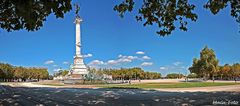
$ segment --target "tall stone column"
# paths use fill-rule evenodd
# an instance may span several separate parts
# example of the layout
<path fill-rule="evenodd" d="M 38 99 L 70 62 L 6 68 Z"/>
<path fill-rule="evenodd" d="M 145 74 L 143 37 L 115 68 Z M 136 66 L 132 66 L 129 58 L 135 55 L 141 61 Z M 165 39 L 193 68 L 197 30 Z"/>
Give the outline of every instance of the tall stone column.
<path fill-rule="evenodd" d="M 77 79 L 82 79 L 84 74 L 85 76 L 88 72 L 83 60 L 83 56 L 81 54 L 81 32 L 80 25 L 82 21 L 82 20 L 78 15 L 75 20 L 76 28 L 76 43 L 75 41 L 76 45 L 75 44 L 76 48 L 76 53 L 74 57 L 74 63 L 72 67 L 71 68 L 71 77 Z"/>
<path fill-rule="evenodd" d="M 81 33 L 80 24 L 82 21 L 83 20 L 79 17 L 76 17 L 75 21 L 76 27 L 76 56 L 81 56 L 81 36 L 80 38 L 81 34 L 80 36 Z"/>

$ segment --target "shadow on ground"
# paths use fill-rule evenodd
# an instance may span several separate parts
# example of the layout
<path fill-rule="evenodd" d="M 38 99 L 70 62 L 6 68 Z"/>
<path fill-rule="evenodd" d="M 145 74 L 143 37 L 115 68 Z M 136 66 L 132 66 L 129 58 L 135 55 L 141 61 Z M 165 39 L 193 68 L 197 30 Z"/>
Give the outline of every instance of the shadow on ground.
<path fill-rule="evenodd" d="M 214 101 L 219 101 L 219 104 L 223 102 L 227 102 L 231 101 L 233 103 L 230 105 L 238 105 L 240 104 L 235 102 L 240 102 L 240 92 L 167 92 L 151 90 L 133 89 L 110 89 L 102 88 L 98 89 L 76 88 L 46 88 L 34 87 L 36 88 L 19 87 L 1 86 L 0 93 L 0 105 L 8 106 L 11 105 L 28 105 L 26 106 L 33 105 L 60 105 L 58 106 L 65 105 L 63 106 L 70 105 L 77 106 L 81 105 L 85 106 L 86 105 L 111 106 L 115 105 L 116 106 L 127 106 L 125 105 L 134 106 L 157 106 L 161 105 L 165 106 L 178 105 L 182 106 L 201 105 L 212 105 Z"/>

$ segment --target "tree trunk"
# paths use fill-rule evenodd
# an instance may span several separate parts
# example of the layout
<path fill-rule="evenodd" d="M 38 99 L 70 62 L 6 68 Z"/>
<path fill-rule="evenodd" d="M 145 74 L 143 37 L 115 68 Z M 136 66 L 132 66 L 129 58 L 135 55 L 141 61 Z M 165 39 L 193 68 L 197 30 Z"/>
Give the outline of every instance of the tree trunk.
<path fill-rule="evenodd" d="M 235 83 L 237 83 L 237 81 L 236 77 L 234 77 Z"/>
<path fill-rule="evenodd" d="M 214 80 L 214 75 L 212 75 L 212 80 L 214 84 L 215 78 Z"/>
<path fill-rule="evenodd" d="M 206 79 L 207 75 L 205 74 L 203 74 L 203 80 L 206 81 Z"/>

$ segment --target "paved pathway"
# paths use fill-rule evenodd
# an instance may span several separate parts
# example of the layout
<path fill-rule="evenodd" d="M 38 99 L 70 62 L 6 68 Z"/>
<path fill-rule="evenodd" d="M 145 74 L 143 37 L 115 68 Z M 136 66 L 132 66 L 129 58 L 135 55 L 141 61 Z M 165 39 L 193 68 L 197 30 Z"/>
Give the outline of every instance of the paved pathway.
<path fill-rule="evenodd" d="M 223 92 L 225 91 L 219 92 L 172 92 L 152 90 L 130 89 L 105 89 L 97 88 L 99 89 L 85 88 L 60 88 L 38 87 L 13 87 L 2 85 L 0 85 L 0 106 L 2 105 L 6 106 L 13 105 L 27 106 L 34 105 L 56 105 L 63 106 L 70 105 L 77 106 L 81 105 L 85 106 L 86 105 L 115 106 L 160 106 L 177 105 L 181 106 L 183 105 L 187 106 L 196 105 L 212 105 L 213 103 L 218 104 L 223 104 L 240 105 L 240 92 Z"/>

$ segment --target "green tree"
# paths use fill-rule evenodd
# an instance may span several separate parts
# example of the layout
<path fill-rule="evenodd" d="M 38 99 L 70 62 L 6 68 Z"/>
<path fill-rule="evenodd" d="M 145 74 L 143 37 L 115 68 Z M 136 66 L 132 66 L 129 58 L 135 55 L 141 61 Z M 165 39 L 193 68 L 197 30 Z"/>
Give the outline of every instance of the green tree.
<path fill-rule="evenodd" d="M 198 77 L 197 74 L 193 73 L 190 74 L 186 77 L 191 78 L 197 78 Z"/>
<path fill-rule="evenodd" d="M 179 73 L 180 74 L 174 73 L 169 73 L 171 74 L 167 74 L 166 77 L 170 79 L 173 79 L 180 78 L 184 77 L 184 75 Z"/>
<path fill-rule="evenodd" d="M 193 59 L 193 63 L 191 67 L 189 69 L 191 73 L 195 73 L 204 77 L 204 79 L 205 79 L 210 76 L 212 76 L 212 80 L 214 81 L 214 77 L 218 70 L 219 70 L 218 67 L 218 61 L 219 63 L 218 59 L 217 59 L 213 49 L 209 49 L 206 45 L 206 47 L 203 47 L 205 48 L 201 50 L 200 55 L 200 59 L 195 58 Z"/>
<path fill-rule="evenodd" d="M 238 63 L 234 63 L 236 64 L 233 64 L 231 69 L 230 72 L 231 73 L 233 78 L 234 78 L 235 82 L 236 82 L 238 77 L 240 77 L 240 64 Z"/>
<path fill-rule="evenodd" d="M 0 69 L 0 81 L 3 81 L 4 77 L 5 79 L 5 74 L 1 68 Z M 1 65 L 0 64 L 0 66 L 1 66 Z"/>
<path fill-rule="evenodd" d="M 220 66 L 219 71 L 218 73 L 221 79 L 225 78 L 225 79 L 230 77 L 231 75 L 230 70 L 231 72 L 231 66 L 228 64 L 223 65 L 225 66 Z"/>
<path fill-rule="evenodd" d="M 49 75 L 48 70 L 45 68 L 32 68 L 32 72 L 33 74 L 32 78 L 35 79 L 37 79 L 39 81 L 41 79 L 48 79 Z"/>
<path fill-rule="evenodd" d="M 63 18 L 65 13 L 69 12 L 72 8 L 71 4 L 71 0 L 1 0 L 0 3 L 0 27 L 5 30 L 10 31 L 16 30 L 25 29 L 29 31 L 34 31 L 39 29 L 43 26 L 43 22 L 46 21 L 46 17 L 50 15 L 52 12 L 56 17 L 57 18 Z"/>
<path fill-rule="evenodd" d="M 14 81 L 12 80 L 17 79 L 19 81 L 20 78 L 22 81 L 26 81 L 28 79 L 39 79 L 37 80 L 42 79 L 47 79 L 49 76 L 48 70 L 45 68 L 38 68 L 34 67 L 30 68 L 19 66 L 18 67 L 10 65 L 11 64 L 0 63 L 0 79 L 4 81 Z"/>
<path fill-rule="evenodd" d="M 34 78 L 36 78 L 36 77 L 35 73 L 36 75 L 35 68 L 31 67 L 32 68 L 28 68 L 28 72 L 29 78 L 30 80 Z"/>
<path fill-rule="evenodd" d="M 61 76 L 65 76 L 70 72 L 67 70 L 59 70 L 58 72 L 54 73 L 54 77 Z"/>
<path fill-rule="evenodd" d="M 14 77 L 14 73 L 13 66 L 9 64 L 4 63 L 0 63 L 0 72 L 4 74 L 0 75 L 4 81 L 12 81 L 13 77 Z"/>
<path fill-rule="evenodd" d="M 164 36 L 171 34 L 176 28 L 178 28 L 183 31 L 187 31 L 187 27 L 188 21 L 197 21 L 197 13 L 193 12 L 196 7 L 196 4 L 191 3 L 187 0 L 144 0 L 140 1 L 134 0 L 122 0 L 122 2 L 115 6 L 113 9 L 118 12 L 122 18 L 126 12 L 132 12 L 136 7 L 138 7 L 134 5 L 138 3 L 143 4 L 138 8 L 138 12 L 136 15 L 136 21 L 144 21 L 143 26 L 152 25 L 156 25 L 159 27 L 159 31 L 156 33 Z M 0 27 L 5 30 L 10 31 L 16 30 L 25 29 L 29 31 L 34 31 L 39 29 L 43 26 L 43 22 L 46 21 L 46 17 L 52 13 L 58 18 L 63 18 L 65 13 L 69 12 L 72 8 L 71 1 L 73 0 L 53 0 L 49 1 L 43 0 L 24 0 L 26 1 L 18 0 L 0 0 Z M 212 14 L 216 15 L 219 11 L 224 9 L 229 6 L 230 8 L 230 15 L 235 18 L 238 23 L 240 23 L 240 5 L 239 0 L 207 0 L 203 7 L 206 9 L 210 10 Z M 77 7 L 76 13 L 79 11 L 79 7 Z"/>
<path fill-rule="evenodd" d="M 66 76 L 69 72 L 68 70 L 64 70 L 62 73 L 62 76 Z"/>
<path fill-rule="evenodd" d="M 201 66 L 203 66 L 204 65 L 202 61 L 199 61 L 199 59 L 195 58 L 193 59 L 193 63 L 191 67 L 189 67 L 190 72 L 193 73 L 197 74 L 199 77 L 203 77 L 204 76 L 206 72 L 205 73 L 205 68 Z"/>
<path fill-rule="evenodd" d="M 28 72 L 26 68 L 19 66 L 21 67 L 15 67 L 14 70 L 14 76 L 17 80 L 18 78 L 18 82 L 20 78 L 22 82 L 23 81 L 27 81 L 26 80 L 29 76 Z"/>
<path fill-rule="evenodd" d="M 47 79 L 49 76 L 48 70 L 45 68 L 41 68 L 39 69 L 41 73 L 40 76 L 41 79 Z"/>
<path fill-rule="evenodd" d="M 156 25 L 159 27 L 159 31 L 157 31 L 157 34 L 161 34 L 159 35 L 164 36 L 168 35 L 178 27 L 179 29 L 183 31 L 187 31 L 187 28 L 188 20 L 196 22 L 197 18 L 198 18 L 197 13 L 193 12 L 196 6 L 195 4 L 191 3 L 187 0 L 145 0 L 141 1 L 133 0 L 122 0 L 122 2 L 114 7 L 114 10 L 118 12 L 121 17 L 123 17 L 125 12 L 132 12 L 135 7 L 136 9 L 135 5 L 136 3 L 140 3 L 142 4 L 137 13 L 136 18 L 137 21 L 144 21 L 143 25 L 145 26 L 150 25 Z M 219 13 L 219 11 L 227 7 L 228 6 L 230 6 L 231 16 L 235 18 L 238 23 L 240 23 L 240 4 L 239 0 L 208 0 L 204 5 L 203 7 L 211 11 L 214 15 L 218 13 Z"/>
<path fill-rule="evenodd" d="M 97 72 L 100 70 L 102 73 L 103 74 L 112 75 L 112 77 L 114 80 L 118 80 L 116 79 L 120 80 L 121 79 L 123 80 L 136 79 L 134 80 L 139 79 L 157 79 L 161 77 L 161 74 L 156 72 L 143 72 L 145 71 L 140 68 L 136 67 L 132 68 L 128 68 L 114 69 L 99 69 Z"/>

